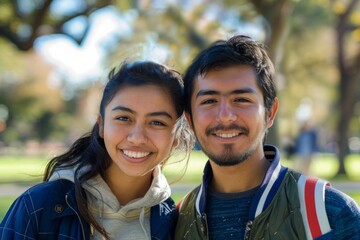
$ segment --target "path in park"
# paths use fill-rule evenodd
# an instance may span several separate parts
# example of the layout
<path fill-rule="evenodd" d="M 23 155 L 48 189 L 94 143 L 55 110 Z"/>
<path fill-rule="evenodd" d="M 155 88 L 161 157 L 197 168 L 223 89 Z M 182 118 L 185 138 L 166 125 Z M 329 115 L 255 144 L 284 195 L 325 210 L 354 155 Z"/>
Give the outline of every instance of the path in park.
<path fill-rule="evenodd" d="M 0 197 L 3 196 L 17 196 L 24 192 L 25 191 L 32 186 L 27 185 L 17 184 L 0 184 Z M 336 182 L 331 184 L 333 187 L 342 191 L 346 193 L 347 192 L 360 192 L 360 182 Z M 171 185 L 172 191 L 174 193 L 181 193 L 185 194 L 189 191 L 195 187 L 195 185 L 191 184 L 182 184 L 179 183 Z"/>

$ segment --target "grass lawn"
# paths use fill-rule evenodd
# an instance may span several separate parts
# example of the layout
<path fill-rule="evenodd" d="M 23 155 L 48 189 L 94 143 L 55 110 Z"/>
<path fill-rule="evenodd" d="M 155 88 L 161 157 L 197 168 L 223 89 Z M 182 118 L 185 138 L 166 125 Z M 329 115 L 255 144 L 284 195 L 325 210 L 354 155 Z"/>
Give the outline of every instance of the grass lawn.
<path fill-rule="evenodd" d="M 26 183 L 32 185 L 38 182 L 41 182 L 43 171 L 48 159 L 47 157 L 19 156 L 0 156 L 0 184 L 5 183 Z M 164 173 L 168 179 L 169 183 L 173 184 L 177 183 L 194 184 L 200 184 L 203 168 L 208 158 L 201 151 L 194 151 L 191 156 L 191 159 L 185 172 L 186 163 L 183 161 L 180 162 L 175 158 L 169 160 L 169 164 L 164 167 Z M 349 175 L 345 178 L 336 176 L 338 166 L 338 162 L 334 156 L 325 154 L 318 157 L 311 166 L 311 170 L 315 175 L 324 179 L 331 180 L 331 182 L 340 181 L 360 181 L 360 155 L 352 155 L 347 158 L 346 163 L 346 169 Z M 17 196 L 0 196 L 0 221 L 11 204 Z M 358 192 L 348 192 L 349 195 L 354 198 L 357 203 L 360 204 L 360 191 Z M 177 202 L 182 198 L 185 193 L 173 191 L 173 199 Z M 282 158 L 282 164 L 291 168 L 291 161 Z"/>
<path fill-rule="evenodd" d="M 2 220 L 6 213 L 8 209 L 17 196 L 1 196 L 0 199 L 0 221 Z"/>
<path fill-rule="evenodd" d="M 336 176 L 337 170 L 339 166 L 337 159 L 334 155 L 326 154 L 321 154 L 314 160 L 311 166 L 311 171 L 314 175 L 319 177 L 325 179 L 333 181 L 340 181 L 344 180 L 349 181 L 360 181 L 360 155 L 351 155 L 346 159 L 345 166 L 347 173 L 347 177 L 341 176 Z M 186 172 L 180 181 L 186 183 L 200 182 L 203 168 L 207 160 L 207 158 L 202 152 L 198 151 L 194 151 L 191 156 Z M 181 177 L 186 163 L 182 162 L 177 163 L 172 158 L 166 166 L 165 165 L 164 172 L 170 182 L 175 181 Z M 283 165 L 291 168 L 292 162 L 291 160 L 283 159 L 281 161 Z"/>
<path fill-rule="evenodd" d="M 44 170 L 48 159 L 44 157 L 28 156 L 0 156 L 0 183 L 24 183 L 28 182 L 30 183 L 37 182 L 41 181 Z"/>

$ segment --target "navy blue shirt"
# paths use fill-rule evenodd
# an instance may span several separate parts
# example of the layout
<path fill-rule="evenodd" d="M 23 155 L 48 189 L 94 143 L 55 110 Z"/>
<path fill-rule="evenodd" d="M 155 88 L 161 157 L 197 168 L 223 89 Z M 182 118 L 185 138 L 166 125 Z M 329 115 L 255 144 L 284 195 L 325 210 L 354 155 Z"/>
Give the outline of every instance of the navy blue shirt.
<path fill-rule="evenodd" d="M 249 211 L 252 199 L 258 188 L 255 188 L 248 191 L 239 193 L 220 193 L 213 190 L 209 189 L 206 210 L 210 240 L 223 240 L 244 239 L 245 227 L 249 217 Z M 325 194 L 325 205 L 330 227 L 335 230 L 332 233 L 332 239 L 360 240 L 360 216 L 358 206 L 353 199 L 336 189 L 330 187 L 326 187 Z M 323 237 L 317 239 L 330 239 L 325 237 Z"/>
<path fill-rule="evenodd" d="M 207 205 L 206 209 L 209 232 L 210 239 L 225 239 L 229 240 L 236 239 L 243 239 L 245 230 L 245 227 L 248 220 L 250 206 L 254 195 L 258 189 L 258 187 L 245 192 L 235 193 L 221 193 L 213 191 L 209 187 Z"/>

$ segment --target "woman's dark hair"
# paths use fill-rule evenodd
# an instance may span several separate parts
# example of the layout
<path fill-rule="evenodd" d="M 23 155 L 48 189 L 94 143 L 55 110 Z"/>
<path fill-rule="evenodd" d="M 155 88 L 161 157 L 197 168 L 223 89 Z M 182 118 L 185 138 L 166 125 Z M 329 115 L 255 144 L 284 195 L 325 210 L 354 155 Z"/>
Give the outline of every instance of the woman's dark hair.
<path fill-rule="evenodd" d="M 179 142 L 177 149 L 181 149 L 186 151 L 185 158 L 188 160 L 193 144 L 193 139 L 191 134 L 187 127 L 183 114 L 184 110 L 183 93 L 183 82 L 181 76 L 178 72 L 163 65 L 148 61 L 140 61 L 136 62 L 123 62 L 119 70 L 113 68 L 109 74 L 109 80 L 105 86 L 100 104 L 99 115 L 104 120 L 105 108 L 120 89 L 129 86 L 133 86 L 154 85 L 162 87 L 170 96 L 178 117 L 177 124 L 177 132 L 176 137 Z M 48 181 L 55 170 L 72 167 L 76 169 L 74 179 L 76 200 L 80 213 L 88 223 L 101 233 L 104 237 L 108 238 L 108 235 L 103 227 L 95 221 L 87 207 L 86 200 L 86 196 L 81 186 L 85 182 L 90 179 L 99 174 L 104 178 L 106 169 L 109 167 L 112 161 L 105 147 L 104 141 L 99 134 L 99 126 L 96 122 L 91 131 L 75 141 L 68 151 L 50 160 L 46 167 L 43 180 Z M 86 171 L 83 170 L 86 165 Z"/>

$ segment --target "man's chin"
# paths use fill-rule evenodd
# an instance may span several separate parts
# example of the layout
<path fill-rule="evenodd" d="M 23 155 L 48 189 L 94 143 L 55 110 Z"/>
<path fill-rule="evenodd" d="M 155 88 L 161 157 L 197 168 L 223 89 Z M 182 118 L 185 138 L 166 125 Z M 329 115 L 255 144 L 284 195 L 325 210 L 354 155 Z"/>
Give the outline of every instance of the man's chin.
<path fill-rule="evenodd" d="M 221 167 L 229 167 L 238 165 L 244 162 L 247 159 L 241 159 L 237 158 L 231 159 L 221 159 L 212 157 L 209 159 L 217 165 Z"/>
<path fill-rule="evenodd" d="M 214 153 L 204 151 L 204 152 L 209 158 L 212 161 L 219 166 L 224 167 L 228 167 L 237 165 L 242 163 L 248 159 L 252 154 L 253 153 L 252 151 L 248 151 L 241 153 L 234 153 L 232 148 L 228 147 L 223 150 L 221 154 L 212 154 Z"/>

